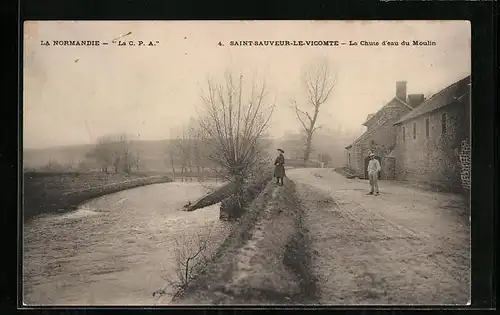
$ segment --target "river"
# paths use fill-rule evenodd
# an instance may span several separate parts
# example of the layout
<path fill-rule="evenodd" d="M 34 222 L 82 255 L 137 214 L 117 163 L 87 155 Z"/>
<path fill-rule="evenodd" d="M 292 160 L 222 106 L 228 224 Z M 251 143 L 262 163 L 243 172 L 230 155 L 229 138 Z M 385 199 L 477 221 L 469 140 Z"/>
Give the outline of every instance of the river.
<path fill-rule="evenodd" d="M 26 306 L 37 305 L 149 305 L 168 304 L 171 297 L 168 293 L 160 299 L 153 297 L 153 292 L 166 286 L 165 276 L 174 280 L 176 272 L 175 253 L 176 246 L 184 240 L 200 237 L 209 237 L 212 252 L 216 249 L 227 236 L 230 230 L 229 223 L 219 221 L 219 204 L 190 212 L 178 211 L 183 205 L 202 196 L 219 183 L 173 182 L 140 187 L 107 195 L 87 202 L 77 210 L 69 213 L 37 217 L 24 226 L 23 293 L 23 301 Z"/>

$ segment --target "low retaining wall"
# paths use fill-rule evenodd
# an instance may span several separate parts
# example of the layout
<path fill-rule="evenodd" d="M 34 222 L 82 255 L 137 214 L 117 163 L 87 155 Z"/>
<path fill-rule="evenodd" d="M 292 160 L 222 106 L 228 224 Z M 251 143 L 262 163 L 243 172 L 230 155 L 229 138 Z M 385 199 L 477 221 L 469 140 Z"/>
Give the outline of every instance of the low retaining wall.
<path fill-rule="evenodd" d="M 97 186 L 85 189 L 63 193 L 56 199 L 52 200 L 47 200 L 43 203 L 38 205 L 37 211 L 25 212 L 24 205 L 27 201 L 23 201 L 23 220 L 25 223 L 38 215 L 48 213 L 64 212 L 76 209 L 78 205 L 90 199 L 96 198 L 104 195 L 124 190 L 147 185 L 170 182 L 172 181 L 170 177 L 161 175 L 152 176 L 124 181 L 105 185 Z"/>

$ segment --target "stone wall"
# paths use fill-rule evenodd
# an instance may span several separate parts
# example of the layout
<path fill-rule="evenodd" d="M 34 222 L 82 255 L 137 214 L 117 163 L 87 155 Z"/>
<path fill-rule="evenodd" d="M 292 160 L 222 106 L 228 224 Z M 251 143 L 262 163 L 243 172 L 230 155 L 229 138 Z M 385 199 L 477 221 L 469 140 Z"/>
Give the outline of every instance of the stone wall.
<path fill-rule="evenodd" d="M 470 144 L 469 139 L 466 139 L 462 141 L 461 145 L 461 149 L 459 157 L 461 166 L 461 173 L 460 173 L 462 188 L 463 188 L 467 191 L 470 191 L 471 181 L 470 177 L 471 165 L 471 148 Z"/>
<path fill-rule="evenodd" d="M 421 181 L 432 185 L 454 189 L 461 186 L 461 164 L 459 159 L 461 143 L 468 136 L 469 128 L 464 104 L 455 104 L 404 123 L 398 126 L 396 156 L 396 179 L 401 180 Z M 442 130 L 442 115 L 446 113 L 446 128 L 444 134 Z M 426 119 L 429 123 L 429 134 L 426 133 Z M 414 138 L 413 131 L 414 125 L 416 133 Z M 405 133 L 403 138 L 403 127 Z"/>
<path fill-rule="evenodd" d="M 393 119 L 388 120 L 383 124 L 378 126 L 378 128 L 359 143 L 360 148 L 359 161 L 357 171 L 364 176 L 365 174 L 365 160 L 369 153 L 372 152 L 377 156 L 381 158 L 381 168 L 382 166 L 381 178 L 386 178 L 384 168 L 385 170 L 385 156 L 391 152 L 395 145 L 397 137 L 397 128 L 393 124 L 394 120 L 398 117 L 396 111 Z"/>
<path fill-rule="evenodd" d="M 348 167 L 351 167 L 351 160 L 350 162 L 351 156 L 351 152 L 350 154 L 351 150 L 350 149 L 346 149 L 344 152 L 344 165 Z"/>
<path fill-rule="evenodd" d="M 364 137 L 364 138 L 353 144 L 353 148 L 350 150 L 351 154 L 351 163 L 350 168 L 354 169 L 359 177 L 365 177 L 365 159 L 368 155 L 370 151 L 372 152 L 381 158 L 382 170 L 381 178 L 385 178 L 384 171 L 384 157 L 392 151 L 396 143 L 397 135 L 397 129 L 393 124 L 404 115 L 410 111 L 408 108 L 395 99 L 373 116 L 368 125 L 372 133 Z"/>
<path fill-rule="evenodd" d="M 385 157 L 383 160 L 383 171 L 384 175 L 383 179 L 392 180 L 396 179 L 395 175 L 396 171 L 395 170 L 396 165 L 396 161 L 394 157 Z"/>
<path fill-rule="evenodd" d="M 361 143 L 356 143 L 355 148 L 355 154 L 354 152 L 355 158 L 355 164 L 353 169 L 356 171 L 358 176 L 361 176 L 363 172 L 363 150 L 364 152 L 363 144 Z"/>
<path fill-rule="evenodd" d="M 355 169 L 356 163 L 356 156 L 355 147 L 354 145 L 350 147 L 352 148 L 347 149 L 346 152 L 346 164 L 349 168 L 354 169 Z"/>

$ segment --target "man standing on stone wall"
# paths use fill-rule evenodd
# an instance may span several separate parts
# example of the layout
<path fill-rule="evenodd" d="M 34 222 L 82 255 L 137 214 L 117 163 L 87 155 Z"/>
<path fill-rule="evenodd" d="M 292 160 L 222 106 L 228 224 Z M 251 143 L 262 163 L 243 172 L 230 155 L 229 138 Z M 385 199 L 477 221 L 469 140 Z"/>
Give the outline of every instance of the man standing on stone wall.
<path fill-rule="evenodd" d="M 368 195 L 372 195 L 375 193 L 376 196 L 379 196 L 378 175 L 381 170 L 381 167 L 379 161 L 374 157 L 376 156 L 372 153 L 369 154 L 370 160 L 367 169 L 371 189 Z"/>

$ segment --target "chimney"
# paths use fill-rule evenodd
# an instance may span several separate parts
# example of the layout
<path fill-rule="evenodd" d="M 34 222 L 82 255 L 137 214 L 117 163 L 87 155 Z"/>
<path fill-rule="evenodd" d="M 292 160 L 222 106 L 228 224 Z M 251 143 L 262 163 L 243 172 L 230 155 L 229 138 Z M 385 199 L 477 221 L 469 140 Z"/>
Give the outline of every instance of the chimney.
<path fill-rule="evenodd" d="M 412 108 L 416 108 L 417 107 L 424 102 L 425 99 L 424 94 L 411 94 L 409 95 L 408 96 L 408 103 Z"/>
<path fill-rule="evenodd" d="M 405 102 L 406 102 L 407 92 L 407 82 L 405 81 L 397 81 L 396 84 L 396 97 Z"/>

